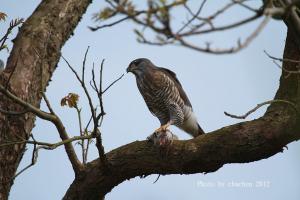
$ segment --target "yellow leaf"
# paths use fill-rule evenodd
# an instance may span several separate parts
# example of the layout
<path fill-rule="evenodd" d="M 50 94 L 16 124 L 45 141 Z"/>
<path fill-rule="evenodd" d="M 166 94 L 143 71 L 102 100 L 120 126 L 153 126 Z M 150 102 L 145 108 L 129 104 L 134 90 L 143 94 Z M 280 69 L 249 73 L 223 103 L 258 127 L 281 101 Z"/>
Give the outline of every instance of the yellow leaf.
<path fill-rule="evenodd" d="M 70 108 L 74 108 L 78 106 L 77 105 L 79 99 L 79 95 L 74 93 L 69 93 L 68 95 L 61 99 L 61 106 L 66 106 L 66 105 L 70 107 Z"/>
<path fill-rule="evenodd" d="M 109 18 L 112 17 L 112 16 L 114 12 L 111 8 L 107 7 L 108 8 L 105 8 L 101 11 L 99 15 L 99 19 L 100 19 L 104 20 Z"/>
<path fill-rule="evenodd" d="M 2 19 L 4 22 L 7 16 L 5 13 L 0 12 L 0 22 Z"/>

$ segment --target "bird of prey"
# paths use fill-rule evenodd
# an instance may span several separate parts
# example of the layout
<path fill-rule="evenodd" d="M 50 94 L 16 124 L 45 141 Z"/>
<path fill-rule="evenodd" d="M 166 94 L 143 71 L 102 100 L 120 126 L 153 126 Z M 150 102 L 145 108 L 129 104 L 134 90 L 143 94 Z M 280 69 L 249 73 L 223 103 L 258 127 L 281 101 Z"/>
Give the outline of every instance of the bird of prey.
<path fill-rule="evenodd" d="M 196 137 L 205 133 L 201 128 L 198 123 L 191 104 L 188 98 L 174 72 L 168 69 L 160 67 L 155 66 L 149 59 L 144 58 L 140 58 L 132 61 L 129 65 L 126 72 L 130 72 L 135 75 L 138 88 L 144 99 L 151 113 L 159 119 L 161 126 L 154 132 L 166 132 L 167 128 L 171 125 L 175 125 L 189 134 L 194 137 Z"/>

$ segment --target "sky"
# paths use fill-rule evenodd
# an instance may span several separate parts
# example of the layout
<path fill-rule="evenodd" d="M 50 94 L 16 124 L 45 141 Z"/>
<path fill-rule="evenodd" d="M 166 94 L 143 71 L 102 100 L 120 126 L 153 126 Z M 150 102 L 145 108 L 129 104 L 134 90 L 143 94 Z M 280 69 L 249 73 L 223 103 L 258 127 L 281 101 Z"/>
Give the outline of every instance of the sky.
<path fill-rule="evenodd" d="M 246 112 L 257 104 L 273 98 L 279 83 L 280 71 L 264 53 L 264 49 L 276 57 L 281 57 L 284 46 L 286 33 L 285 25 L 279 21 L 272 20 L 262 32 L 250 45 L 247 49 L 235 54 L 218 56 L 201 53 L 181 47 L 173 46 L 157 47 L 140 44 L 136 42 L 136 37 L 132 31 L 136 26 L 130 23 L 123 23 L 115 27 L 95 32 L 91 32 L 87 27 L 95 24 L 92 19 L 92 15 L 104 5 L 99 1 L 94 1 L 87 11 L 72 37 L 68 40 L 62 50 L 63 56 L 69 60 L 76 70 L 80 71 L 83 57 L 86 48 L 90 46 L 87 62 L 87 73 L 95 62 L 98 67 L 104 58 L 104 84 L 107 85 L 124 73 L 128 65 L 133 59 L 141 57 L 149 58 L 156 65 L 166 67 L 176 72 L 178 77 L 190 99 L 201 126 L 206 133 L 231 124 L 243 121 L 230 118 L 224 115 L 224 111 L 236 114 L 242 114 Z M 105 198 L 109 200 L 126 199 L 159 199 L 172 200 L 187 199 L 196 200 L 221 199 L 269 199 L 278 200 L 285 199 L 296 200 L 300 198 L 300 163 L 299 158 L 300 146 L 299 142 L 294 142 L 288 145 L 288 149 L 270 158 L 246 164 L 227 164 L 216 172 L 207 174 L 177 175 L 161 176 L 159 180 L 153 185 L 157 175 L 151 175 L 144 179 L 136 178 L 124 182 L 115 188 Z M 126 75 L 104 95 L 104 103 L 106 115 L 101 129 L 105 151 L 109 151 L 120 146 L 136 140 L 143 140 L 159 126 L 159 121 L 150 114 L 137 88 L 134 77 L 131 73 Z M 10 196 L 11 200 L 25 199 L 36 200 L 41 199 L 50 200 L 61 199 L 75 176 L 63 148 L 59 148 L 52 151 L 40 150 L 37 164 L 19 176 L 13 185 Z M 54 109 L 63 121 L 69 133 L 78 134 L 78 125 L 75 111 L 61 106 L 59 100 L 71 92 L 80 94 L 80 105 L 83 109 L 83 119 L 88 121 L 89 109 L 81 88 L 65 63 L 61 60 L 47 89 L 47 95 L 51 102 Z M 0 11 L 9 14 L 6 23 L 0 22 L 0 36 L 4 33 L 10 20 L 19 17 L 26 18 L 30 16 L 40 1 L 36 0 L 27 1 L 7 0 L 1 0 Z M 227 46 L 233 43 L 239 37 L 244 38 L 256 26 L 250 25 L 244 28 L 225 34 L 215 34 L 210 37 L 193 38 L 193 41 L 203 43 L 207 40 L 214 40 L 218 46 Z M 36 139 L 40 141 L 55 142 L 60 141 L 53 125 L 38 118 L 33 133 Z M 27 150 L 19 167 L 19 171 L 30 163 L 32 147 L 28 146 Z M 182 139 L 191 139 L 188 135 L 176 128 L 172 127 L 172 131 Z M 241 18 L 243 12 L 237 11 L 229 18 L 224 18 L 223 22 Z M 262 108 L 247 118 L 249 120 L 260 117 L 266 109 Z M 94 146 L 89 153 L 89 160 L 97 159 L 97 151 Z M 219 4 L 217 0 L 207 7 L 207 11 L 218 8 Z M 1 50 L 0 59 L 6 61 L 8 53 Z M 46 110 L 44 103 L 41 108 Z M 198 5 L 196 0 L 192 4 Z M 10 38 L 14 38 L 16 31 Z M 13 44 L 9 43 L 10 49 Z"/>

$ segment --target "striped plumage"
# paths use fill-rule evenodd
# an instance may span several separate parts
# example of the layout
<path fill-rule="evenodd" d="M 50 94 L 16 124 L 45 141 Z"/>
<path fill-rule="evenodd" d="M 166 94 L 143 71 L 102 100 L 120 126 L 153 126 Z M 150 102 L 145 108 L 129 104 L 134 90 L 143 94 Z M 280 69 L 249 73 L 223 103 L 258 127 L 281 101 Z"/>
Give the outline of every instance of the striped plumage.
<path fill-rule="evenodd" d="M 144 99 L 151 113 L 158 118 L 161 124 L 161 129 L 166 129 L 170 125 L 175 125 L 180 128 L 194 137 L 204 133 L 203 131 L 197 122 L 196 116 L 193 112 L 192 106 L 180 83 L 177 78 L 175 73 L 168 69 L 155 66 L 150 60 L 143 58 L 132 61 L 127 69 L 127 72 L 131 72 L 135 75 L 137 83 L 138 88 Z"/>

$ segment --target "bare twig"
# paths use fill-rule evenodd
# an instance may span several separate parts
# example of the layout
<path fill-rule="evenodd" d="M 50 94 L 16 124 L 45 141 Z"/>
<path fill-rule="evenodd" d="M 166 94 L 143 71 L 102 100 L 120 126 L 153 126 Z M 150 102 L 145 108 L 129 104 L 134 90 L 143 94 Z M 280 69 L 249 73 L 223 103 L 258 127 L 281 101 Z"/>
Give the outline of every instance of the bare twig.
<path fill-rule="evenodd" d="M 218 27 L 213 27 L 208 29 L 196 31 L 195 30 L 180 34 L 180 37 L 196 35 L 205 34 L 214 32 L 223 31 L 230 29 L 235 28 L 253 21 L 261 17 L 264 14 L 261 12 L 259 12 L 254 15 L 250 17 L 239 21 L 231 24 Z"/>
<path fill-rule="evenodd" d="M 11 21 L 9 26 L 6 32 L 2 38 L 0 40 L 0 51 L 5 48 L 6 48 L 5 43 L 8 38 L 9 35 L 13 29 L 23 23 L 23 18 L 19 19 L 16 19 Z"/>
<path fill-rule="evenodd" d="M 168 5 L 164 2 L 158 3 L 152 2 L 148 3 L 148 10 L 137 10 L 135 6 L 130 10 L 126 10 L 126 6 L 115 2 L 107 2 L 111 7 L 110 11 L 115 13 L 112 17 L 119 15 L 125 15 L 122 21 L 129 19 L 139 25 L 144 27 L 144 31 L 147 28 L 158 34 L 158 41 L 152 41 L 148 39 L 140 32 L 136 30 L 135 31 L 138 37 L 139 42 L 152 45 L 160 45 L 158 46 L 173 44 L 182 46 L 206 53 L 219 54 L 234 53 L 239 51 L 248 46 L 251 41 L 256 37 L 267 23 L 271 16 L 268 12 L 265 12 L 265 7 L 255 9 L 249 6 L 245 2 L 248 0 L 233 0 L 231 1 L 223 7 L 207 17 L 201 17 L 200 14 L 204 6 L 209 1 L 203 0 L 195 13 L 192 10 L 185 1 L 173 1 L 178 3 Z M 209 43 L 204 47 L 192 44 L 186 40 L 186 37 L 200 35 L 208 33 L 224 31 L 232 29 L 243 25 L 253 21 L 263 16 L 266 15 L 265 19 L 262 22 L 245 40 L 242 44 L 239 39 L 237 43 L 234 47 L 222 49 L 218 48 L 211 48 Z M 214 24 L 217 17 L 234 6 L 236 5 L 240 6 L 255 14 L 251 16 L 226 25 L 216 27 Z M 170 9 L 182 4 L 191 18 L 176 31 L 175 32 L 171 26 L 170 15 L 171 17 Z M 210 27 L 206 29 L 200 29 L 208 23 Z M 195 25 L 191 23 L 196 22 Z M 115 25 L 113 23 L 109 25 Z M 188 30 L 187 27 L 191 27 Z M 105 18 L 101 20 L 106 20 Z"/>
<path fill-rule="evenodd" d="M 274 64 L 280 69 L 281 69 L 286 72 L 290 74 L 300 74 L 300 61 L 291 59 L 284 58 L 286 59 L 281 58 L 277 58 L 273 56 L 272 56 L 265 51 L 264 52 L 268 57 L 272 59 Z M 289 70 L 277 63 L 276 61 L 285 62 L 289 62 L 297 64 L 296 66 L 297 70 Z"/>
<path fill-rule="evenodd" d="M 162 174 L 158 174 L 157 178 L 156 179 L 153 183 L 154 184 L 158 181 L 161 175 Z"/>
<path fill-rule="evenodd" d="M 102 91 L 103 79 L 103 74 L 104 62 L 105 60 L 103 59 L 100 66 L 100 72 L 99 89 L 97 89 L 96 81 L 95 80 L 94 69 L 92 70 L 93 78 L 92 80 L 96 89 L 95 91 L 96 91 L 98 98 L 100 106 L 100 112 L 96 119 L 96 121 L 94 121 L 94 127 L 92 133 L 95 136 L 96 140 L 96 144 L 98 151 L 98 155 L 99 153 L 100 160 L 104 165 L 104 166 L 108 165 L 105 163 L 107 163 L 105 155 L 105 151 L 102 143 L 102 139 L 100 130 L 97 128 L 102 124 L 99 124 L 99 120 L 103 121 L 103 120 L 105 113 L 103 104 L 103 100 L 102 95 L 103 95 Z"/>
<path fill-rule="evenodd" d="M 192 23 L 200 14 L 204 6 L 207 1 L 208 0 L 203 0 L 199 8 L 195 14 L 192 13 L 192 12 L 186 4 L 183 5 L 190 11 L 190 12 L 192 16 L 192 18 L 186 23 L 177 31 L 177 35 Z"/>
<path fill-rule="evenodd" d="M 254 31 L 246 38 L 244 42 L 241 42 L 239 39 L 236 46 L 229 48 L 225 49 L 221 49 L 215 48 L 214 49 L 210 47 L 210 43 L 207 43 L 206 47 L 200 47 L 193 44 L 189 43 L 181 38 L 178 38 L 178 40 L 182 46 L 188 47 L 195 50 L 203 52 L 217 54 L 221 54 L 234 53 L 239 51 L 245 48 L 251 43 L 253 39 L 257 37 L 257 36 L 263 29 L 269 21 L 270 20 L 270 16 L 266 16 L 264 19 Z"/>
<path fill-rule="evenodd" d="M 49 100 L 48 99 L 45 93 L 43 92 L 42 91 L 42 95 L 45 102 L 51 114 L 55 114 L 53 109 L 52 108 L 52 107 Z"/>
<path fill-rule="evenodd" d="M 90 83 L 92 87 L 96 93 L 99 101 L 100 111 L 96 118 L 96 121 L 94 121 L 94 127 L 92 133 L 93 134 L 95 135 L 96 140 L 96 144 L 101 162 L 103 162 L 105 165 L 107 161 L 106 160 L 104 148 L 102 142 L 101 132 L 100 131 L 98 127 L 100 127 L 102 124 L 104 117 L 105 113 L 103 99 L 103 94 L 109 89 L 118 81 L 124 76 L 124 74 L 120 77 L 111 83 L 107 88 L 103 90 L 103 76 L 104 62 L 105 60 L 103 59 L 100 66 L 99 77 L 99 87 L 97 86 L 95 78 L 94 66 L 93 65 L 92 74 L 92 80 Z"/>
<path fill-rule="evenodd" d="M 96 27 L 89 26 L 89 29 L 92 31 L 97 31 L 97 30 L 109 27 L 111 27 L 127 20 L 131 18 L 130 16 L 125 16 L 127 17 L 124 17 L 111 23 L 106 24 L 99 26 L 94 26 Z"/>
<path fill-rule="evenodd" d="M 300 69 L 296 70 L 289 70 L 284 67 L 283 67 L 274 60 L 273 59 L 273 63 L 280 69 L 281 69 L 286 72 L 290 74 L 300 74 Z"/>
<path fill-rule="evenodd" d="M 281 62 L 287 61 L 285 62 L 299 63 L 300 65 L 300 60 L 296 60 L 285 58 L 279 58 L 272 56 L 265 50 L 264 49 L 264 53 L 270 58 L 274 60 L 277 60 Z"/>
<path fill-rule="evenodd" d="M 51 150 L 53 150 L 63 145 L 69 144 L 75 141 L 81 140 L 85 140 L 85 139 L 89 140 L 93 138 L 93 135 L 89 134 L 91 135 L 79 136 L 75 136 L 66 140 L 61 141 L 56 143 L 51 143 L 36 141 L 32 135 L 31 134 L 32 140 L 24 140 L 9 142 L 2 144 L 0 144 L 0 148 L 3 147 L 12 145 L 23 144 L 31 144 L 35 147 L 33 147 L 31 163 L 18 172 L 13 178 L 14 179 L 22 173 L 24 172 L 31 167 L 36 164 L 38 156 L 38 153 L 40 149 Z"/>
<path fill-rule="evenodd" d="M 235 2 L 231 2 L 227 4 L 226 5 L 209 16 L 207 17 L 201 17 L 197 16 L 196 18 L 201 21 L 202 21 L 202 23 L 195 25 L 193 29 L 194 30 L 198 29 L 202 27 L 207 24 L 209 24 L 211 28 L 214 28 L 213 22 L 212 21 L 235 5 Z M 185 4 L 185 7 L 186 9 L 190 15 L 195 16 L 194 15 L 191 9 Z"/>
<path fill-rule="evenodd" d="M 233 1 L 236 5 L 237 4 L 246 9 L 253 12 L 257 12 L 258 10 L 251 7 L 244 3 L 244 1 L 238 0 L 232 0 L 232 3 Z"/>
<path fill-rule="evenodd" d="M 92 142 L 92 139 L 88 139 L 85 152 L 85 156 L 84 156 L 86 160 L 87 160 L 90 143 Z M 87 124 L 86 125 L 86 126 L 83 133 L 84 133 L 84 135 L 88 134 L 88 128 L 92 120 L 92 118 L 91 116 Z"/>
<path fill-rule="evenodd" d="M 80 83 L 88 100 L 91 113 L 94 121 L 96 120 L 96 112 L 95 114 L 93 103 L 90 95 L 85 84 L 86 83 L 82 81 L 84 80 L 81 80 L 77 72 L 76 71 L 64 57 L 62 55 L 63 60 L 67 63 L 67 65 L 71 70 L 76 77 L 77 79 Z M 86 59 L 86 55 L 85 58 L 83 59 Z M 85 62 L 86 61 L 82 62 L 85 63 Z"/>
<path fill-rule="evenodd" d="M 124 74 L 122 74 L 122 75 L 111 83 L 107 88 L 103 90 L 102 94 L 103 94 L 111 87 L 117 82 L 121 79 L 123 78 Z"/>
<path fill-rule="evenodd" d="M 102 60 L 100 70 L 100 76 L 99 87 L 98 87 L 96 82 L 94 65 L 93 63 L 92 74 L 92 79 L 90 82 L 92 89 L 96 92 L 99 102 L 100 109 L 100 113 L 98 115 L 97 112 L 96 108 L 93 103 L 90 95 L 87 89 L 86 85 L 84 81 L 84 74 L 83 74 L 81 79 L 75 70 L 70 64 L 63 56 L 62 58 L 64 59 L 68 66 L 75 75 L 77 79 L 80 83 L 84 91 L 86 96 L 88 99 L 89 105 L 91 112 L 91 118 L 87 125 L 87 126 L 83 134 L 82 126 L 80 127 L 82 136 L 85 132 L 86 132 L 91 120 L 92 120 L 94 125 L 92 130 L 91 133 L 96 140 L 96 146 L 98 150 L 100 159 L 105 165 L 106 161 L 104 148 L 102 142 L 101 133 L 99 129 L 99 125 L 100 127 L 102 122 L 105 114 L 102 95 L 103 95 L 102 88 L 103 72 L 104 60 Z M 88 149 L 90 141 L 89 139 L 85 148 L 85 146 L 84 140 L 83 142 L 82 140 L 82 154 L 84 162 L 85 163 L 86 161 Z M 82 73 L 85 73 L 84 72 L 85 64 L 87 62 L 85 62 L 88 50 L 87 49 L 84 59 L 83 64 L 83 68 Z M 105 91 L 111 87 L 116 81 L 115 81 L 110 85 L 108 87 Z"/>
<path fill-rule="evenodd" d="M 25 171 L 31 167 L 36 164 L 38 156 L 38 151 L 39 149 L 37 148 L 37 144 L 34 144 L 33 151 L 32 149 L 32 154 L 31 163 L 17 173 L 15 175 L 12 179 L 12 180 L 14 179 Z M 33 138 L 32 136 L 33 140 L 36 140 Z"/>
<path fill-rule="evenodd" d="M 3 147 L 18 144 L 25 144 L 39 145 L 39 147 L 40 149 L 53 150 L 63 145 L 71 143 L 79 140 L 86 139 L 90 139 L 94 138 L 92 134 L 87 134 L 89 135 L 79 136 L 74 136 L 65 140 L 60 141 L 55 143 L 52 143 L 42 142 L 34 140 L 27 140 L 13 141 L 0 144 L 0 147 Z"/>
<path fill-rule="evenodd" d="M 90 47 L 88 46 L 84 56 L 84 58 L 82 66 L 82 79 L 81 79 L 83 83 L 85 80 L 85 68 L 87 55 Z"/>
<path fill-rule="evenodd" d="M 84 73 L 85 69 L 86 59 L 88 52 L 89 48 L 88 47 L 84 57 L 82 68 L 82 79 L 81 79 L 76 71 L 66 59 L 62 56 L 62 57 L 67 64 L 68 66 L 76 77 L 79 82 L 81 85 L 88 100 L 91 113 L 91 117 L 94 123 L 94 127 L 98 127 L 98 122 L 95 109 L 90 95 L 87 89 L 84 79 Z M 85 141 L 81 141 L 84 143 L 80 144 L 82 145 L 82 152 L 83 160 L 86 161 L 85 158 L 87 157 L 87 153 L 84 153 L 87 151 L 85 147 L 84 142 Z M 93 133 L 94 131 L 92 131 L 92 134 L 96 139 L 96 135 L 94 134 Z M 81 127 L 81 133 L 79 134 L 82 134 L 82 129 Z M 93 69 L 92 72 L 93 74 Z M 93 129 L 95 130 L 95 128 Z"/>
<path fill-rule="evenodd" d="M 77 112 L 79 127 L 80 136 L 83 136 L 84 134 L 82 127 L 81 111 L 81 108 L 80 110 L 76 104 L 75 106 L 76 112 Z M 82 149 L 82 156 L 83 164 L 86 164 L 87 160 L 86 161 L 86 157 L 85 154 L 86 156 L 85 150 L 86 152 L 85 143 L 85 139 L 82 139 L 80 144 Z"/>
<path fill-rule="evenodd" d="M 231 114 L 227 112 L 224 112 L 225 115 L 231 117 L 231 118 L 242 119 L 246 119 L 249 115 L 253 113 L 261 107 L 265 105 L 271 104 L 274 103 L 283 103 L 289 105 L 298 113 L 298 112 L 297 108 L 295 104 L 289 101 L 285 100 L 274 99 L 276 100 L 271 100 L 263 102 L 264 103 L 257 104 L 257 106 L 250 110 L 246 113 L 243 115 L 237 115 Z"/>

